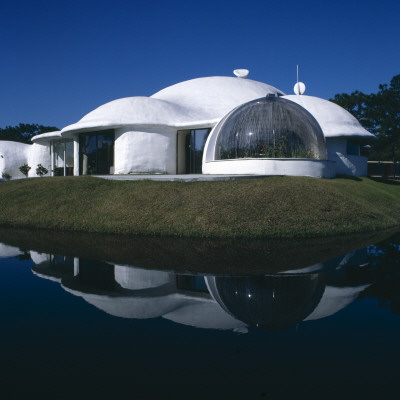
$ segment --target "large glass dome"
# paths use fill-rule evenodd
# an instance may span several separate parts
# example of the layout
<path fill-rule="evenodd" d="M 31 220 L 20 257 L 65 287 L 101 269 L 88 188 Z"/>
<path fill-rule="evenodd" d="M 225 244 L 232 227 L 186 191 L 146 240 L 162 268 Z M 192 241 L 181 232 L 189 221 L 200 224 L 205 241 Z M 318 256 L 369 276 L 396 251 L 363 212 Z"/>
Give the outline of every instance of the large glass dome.
<path fill-rule="evenodd" d="M 215 149 L 215 160 L 251 158 L 293 158 L 326 159 L 326 145 L 323 133 L 317 121 L 308 111 L 294 102 L 276 96 L 272 96 L 251 101 L 238 107 L 220 121 L 216 128 L 218 130 Z"/>

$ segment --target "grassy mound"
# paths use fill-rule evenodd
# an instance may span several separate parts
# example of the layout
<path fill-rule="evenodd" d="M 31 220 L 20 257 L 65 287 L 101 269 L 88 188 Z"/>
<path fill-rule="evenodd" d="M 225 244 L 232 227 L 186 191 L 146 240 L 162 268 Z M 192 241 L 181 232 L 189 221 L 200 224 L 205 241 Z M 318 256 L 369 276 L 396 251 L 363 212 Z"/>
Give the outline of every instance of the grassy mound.
<path fill-rule="evenodd" d="M 362 232 L 400 226 L 400 185 L 394 182 L 377 181 L 366 178 L 339 178 L 331 180 L 300 177 L 272 177 L 248 180 L 204 182 L 113 181 L 89 177 L 55 177 L 24 179 L 0 183 L 0 225 L 24 228 L 127 234 L 198 237 L 277 238 L 323 236 Z"/>

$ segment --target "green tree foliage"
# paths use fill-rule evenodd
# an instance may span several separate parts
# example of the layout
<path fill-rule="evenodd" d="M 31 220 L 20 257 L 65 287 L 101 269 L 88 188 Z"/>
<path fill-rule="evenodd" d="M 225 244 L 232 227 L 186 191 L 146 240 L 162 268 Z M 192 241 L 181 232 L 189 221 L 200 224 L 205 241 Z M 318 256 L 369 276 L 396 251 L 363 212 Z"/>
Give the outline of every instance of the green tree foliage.
<path fill-rule="evenodd" d="M 38 164 L 36 170 L 36 174 L 41 177 L 44 175 L 45 175 L 49 172 L 48 171 L 44 166 L 43 168 L 42 164 Z"/>
<path fill-rule="evenodd" d="M 19 167 L 20 172 L 24 175 L 26 176 L 24 177 L 28 177 L 28 174 L 31 168 L 28 164 L 24 163 L 26 164 L 23 164 L 23 165 Z"/>
<path fill-rule="evenodd" d="M 39 134 L 53 131 L 57 131 L 58 129 L 57 127 L 45 126 L 37 124 L 24 124 L 20 123 L 19 125 L 15 126 L 7 126 L 4 128 L 0 128 L 0 140 L 14 141 L 18 142 L 27 143 L 31 143 L 31 138 L 36 135 Z"/>
<path fill-rule="evenodd" d="M 370 159 L 385 161 L 383 160 L 400 161 L 400 75 L 396 75 L 391 80 L 390 84 L 379 85 L 379 92 L 367 95 L 358 91 L 348 94 L 344 93 L 335 95 L 332 101 L 344 108 L 352 114 L 358 119 L 362 126 L 372 133 L 375 134 L 378 140 L 372 146 L 369 155 Z"/>
<path fill-rule="evenodd" d="M 2 174 L 2 178 L 6 180 L 9 180 L 13 177 L 9 174 L 4 172 Z"/>

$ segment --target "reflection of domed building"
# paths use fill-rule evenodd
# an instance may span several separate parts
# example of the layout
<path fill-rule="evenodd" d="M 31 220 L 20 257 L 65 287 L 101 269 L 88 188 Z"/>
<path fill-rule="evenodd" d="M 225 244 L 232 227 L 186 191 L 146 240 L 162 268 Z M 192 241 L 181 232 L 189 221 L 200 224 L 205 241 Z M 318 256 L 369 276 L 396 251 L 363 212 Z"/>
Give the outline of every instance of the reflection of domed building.
<path fill-rule="evenodd" d="M 303 95 L 285 96 L 282 91 L 264 83 L 242 78 L 226 77 L 207 77 L 186 81 L 168 87 L 149 97 L 132 97 L 115 100 L 103 105 L 90 112 L 77 122 L 64 128 L 60 131 L 42 134 L 33 138 L 34 145 L 17 151 L 20 155 L 18 166 L 26 162 L 31 165 L 41 163 L 56 174 L 66 175 L 151 173 L 174 174 L 204 173 L 215 174 L 302 175 L 320 177 L 333 177 L 338 173 L 357 176 L 366 174 L 367 159 L 360 156 L 360 146 L 375 138 L 372 134 L 363 129 L 356 119 L 345 110 L 329 101 Z M 19 173 L 12 156 L 19 145 L 0 143 L 0 154 L 6 154 L 0 163 L 0 172 L 12 171 L 17 177 Z M 34 175 L 34 167 L 29 174 Z"/>
<path fill-rule="evenodd" d="M 316 320 L 330 316 L 343 309 L 356 300 L 360 293 L 371 284 L 371 278 L 364 268 L 367 264 L 367 253 L 365 248 L 349 253 L 347 253 L 338 260 L 335 268 L 330 270 L 328 276 L 328 282 L 326 286 L 321 300 L 315 309 L 304 321 Z"/>
<path fill-rule="evenodd" d="M 256 326 L 270 331 L 287 328 L 300 322 L 327 317 L 344 308 L 357 298 L 358 294 L 369 285 L 371 276 L 363 270 L 366 260 L 366 250 L 362 249 L 313 266 L 301 269 L 297 273 L 289 272 L 272 275 L 250 276 L 208 276 L 181 274 L 165 271 L 156 271 L 92 260 L 42 254 L 31 252 L 32 259 L 36 265 L 31 269 L 37 276 L 58 282 L 68 292 L 83 299 L 97 308 L 111 315 L 124 318 L 144 319 L 162 317 L 177 323 L 200 328 L 233 330 L 237 332 L 246 332 L 248 326 Z"/>
<path fill-rule="evenodd" d="M 177 275 L 169 272 L 148 270 L 129 266 L 112 265 L 108 263 L 91 260 L 48 255 L 39 257 L 34 253 L 38 263 L 32 269 L 33 273 L 39 277 L 59 282 L 66 291 L 76 296 L 82 297 L 86 302 L 107 313 L 116 317 L 142 319 L 161 317 L 182 324 L 202 328 L 244 330 L 246 325 L 227 314 L 212 298 L 208 292 L 202 276 Z"/>
<path fill-rule="evenodd" d="M 24 253 L 19 249 L 17 247 L 11 246 L 1 243 L 0 244 L 0 258 L 7 258 L 19 256 L 20 255 Z"/>

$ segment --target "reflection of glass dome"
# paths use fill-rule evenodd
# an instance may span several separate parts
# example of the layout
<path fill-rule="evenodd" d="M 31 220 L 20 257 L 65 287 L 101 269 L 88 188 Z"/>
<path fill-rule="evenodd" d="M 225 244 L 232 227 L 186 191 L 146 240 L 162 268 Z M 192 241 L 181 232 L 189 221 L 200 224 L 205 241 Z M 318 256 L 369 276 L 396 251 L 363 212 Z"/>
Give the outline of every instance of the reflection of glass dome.
<path fill-rule="evenodd" d="M 324 135 L 317 121 L 307 110 L 295 103 L 275 96 L 271 96 L 251 101 L 238 107 L 225 117 L 216 127 L 217 135 L 215 150 L 215 160 L 246 158 L 299 158 L 326 159 L 326 147 Z"/>
<path fill-rule="evenodd" d="M 217 301 L 231 314 L 238 319 L 250 325 L 260 327 L 270 331 L 284 329 L 304 320 L 315 308 L 321 299 L 325 286 L 325 279 L 323 275 L 309 274 L 286 276 L 282 275 L 255 277 L 215 277 L 215 286 L 218 295 L 213 294 Z"/>

